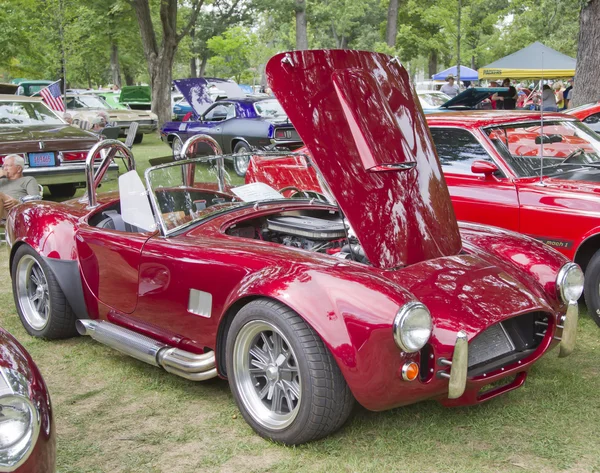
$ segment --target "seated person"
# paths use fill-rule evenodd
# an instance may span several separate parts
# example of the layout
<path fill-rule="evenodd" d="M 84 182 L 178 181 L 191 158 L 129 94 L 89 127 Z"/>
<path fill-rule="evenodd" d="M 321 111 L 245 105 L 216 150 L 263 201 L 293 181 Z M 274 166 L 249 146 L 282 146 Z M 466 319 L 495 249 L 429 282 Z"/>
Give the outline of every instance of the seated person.
<path fill-rule="evenodd" d="M 97 134 L 101 134 L 106 125 L 104 118 L 100 116 L 96 116 L 91 120 L 91 124 L 92 126 L 90 130 L 92 132 Z"/>
<path fill-rule="evenodd" d="M 5 219 L 8 211 L 20 203 L 19 199 L 28 195 L 40 195 L 39 186 L 35 178 L 29 176 L 23 177 L 24 159 L 20 156 L 15 154 L 11 154 L 5 157 L 0 174 L 0 219 Z"/>

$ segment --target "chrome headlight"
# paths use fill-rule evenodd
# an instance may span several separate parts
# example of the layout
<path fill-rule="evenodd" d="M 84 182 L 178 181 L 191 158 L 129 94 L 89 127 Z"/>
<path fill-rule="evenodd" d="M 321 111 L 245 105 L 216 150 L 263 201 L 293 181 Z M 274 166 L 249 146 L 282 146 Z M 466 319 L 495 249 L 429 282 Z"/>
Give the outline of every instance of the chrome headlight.
<path fill-rule="evenodd" d="M 0 368 L 0 471 L 12 471 L 26 461 L 35 446 L 40 430 L 40 416 L 38 410 L 29 398 L 28 391 L 28 382 L 22 375 L 15 371 L 8 369 Z"/>
<path fill-rule="evenodd" d="M 584 274 L 578 265 L 572 262 L 564 265 L 559 271 L 556 282 L 557 292 L 565 303 L 576 302 L 580 297 L 584 288 Z"/>
<path fill-rule="evenodd" d="M 428 341 L 431 335 L 433 326 L 431 316 L 429 311 L 425 305 L 419 302 L 409 302 L 400 308 L 393 322 L 393 333 L 395 342 L 400 349 L 406 352 L 415 352 L 421 349 Z"/>

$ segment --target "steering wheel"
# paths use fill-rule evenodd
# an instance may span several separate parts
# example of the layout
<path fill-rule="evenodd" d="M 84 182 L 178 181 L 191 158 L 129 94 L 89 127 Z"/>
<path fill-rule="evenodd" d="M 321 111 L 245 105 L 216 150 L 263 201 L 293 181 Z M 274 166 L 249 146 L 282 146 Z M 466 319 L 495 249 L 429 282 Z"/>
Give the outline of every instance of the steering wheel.
<path fill-rule="evenodd" d="M 294 191 L 298 194 L 302 194 L 305 198 L 310 198 L 310 197 L 306 191 L 301 190 L 298 188 L 294 186 L 287 186 L 278 190 L 279 193 L 283 195 L 285 198 L 284 192 L 290 191 Z"/>
<path fill-rule="evenodd" d="M 585 153 L 585 149 L 583 148 L 578 148 L 569 154 L 565 159 L 561 161 L 561 164 L 569 163 L 569 159 L 570 160 L 575 157 L 580 155 L 583 153 Z"/>

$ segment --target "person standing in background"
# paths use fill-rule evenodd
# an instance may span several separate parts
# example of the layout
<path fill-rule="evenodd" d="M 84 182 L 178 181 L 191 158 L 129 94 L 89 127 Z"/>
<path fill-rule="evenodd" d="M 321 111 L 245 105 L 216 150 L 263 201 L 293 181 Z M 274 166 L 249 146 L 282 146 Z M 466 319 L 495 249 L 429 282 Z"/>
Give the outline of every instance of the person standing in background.
<path fill-rule="evenodd" d="M 458 95 L 459 91 L 458 84 L 457 86 L 454 82 L 454 77 L 450 74 L 446 79 L 447 83 L 442 86 L 440 90 L 440 91 L 444 93 L 452 98 Z"/>
<path fill-rule="evenodd" d="M 574 81 L 574 77 L 567 80 L 568 86 L 563 92 L 563 109 L 565 109 L 569 108 L 570 96 L 571 95 Z"/>
<path fill-rule="evenodd" d="M 558 111 L 558 109 L 554 92 L 548 84 L 544 84 L 542 91 L 542 101 L 541 108 L 543 111 L 556 112 Z"/>

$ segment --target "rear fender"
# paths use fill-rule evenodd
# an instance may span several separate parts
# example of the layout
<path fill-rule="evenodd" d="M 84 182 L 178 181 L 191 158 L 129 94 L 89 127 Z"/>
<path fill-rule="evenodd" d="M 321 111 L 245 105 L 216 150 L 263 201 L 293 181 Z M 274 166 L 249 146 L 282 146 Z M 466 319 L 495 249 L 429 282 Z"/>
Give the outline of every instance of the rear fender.
<path fill-rule="evenodd" d="M 7 231 L 11 233 L 9 237 L 12 244 L 10 255 L 10 268 L 11 274 L 15 254 L 19 247 L 25 244 L 34 249 L 43 259 L 50 268 L 69 303 L 79 319 L 88 317 L 84 299 L 75 243 L 75 236 L 77 219 L 62 212 L 57 212 L 56 207 L 43 203 L 38 203 L 34 206 L 24 206 L 20 212 L 12 212 L 7 223 Z"/>
<path fill-rule="evenodd" d="M 374 384 L 381 372 L 388 376 L 391 368 L 395 372 L 402 354 L 393 341 L 392 322 L 400 306 L 414 298 L 409 292 L 387 280 L 366 272 L 344 271 L 340 267 L 318 268 L 296 265 L 291 270 L 278 267 L 269 267 L 246 277 L 231 294 L 226 304 L 224 313 L 231 316 L 221 318 L 219 333 L 225 332 L 233 316 L 229 308 L 236 312 L 244 305 L 238 302 L 244 299 L 271 298 L 291 308 L 315 330 L 333 355 L 356 399 L 363 404 L 370 397 L 365 382 L 365 373 L 371 373 Z M 225 353 L 226 333 L 217 342 L 217 352 L 221 358 Z"/>

